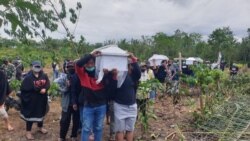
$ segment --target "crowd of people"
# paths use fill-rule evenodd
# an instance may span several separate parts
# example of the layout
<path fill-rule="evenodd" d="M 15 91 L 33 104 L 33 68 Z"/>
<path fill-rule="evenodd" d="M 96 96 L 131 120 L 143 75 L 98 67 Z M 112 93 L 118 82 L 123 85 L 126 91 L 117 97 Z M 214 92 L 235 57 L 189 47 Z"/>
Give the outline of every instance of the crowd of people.
<path fill-rule="evenodd" d="M 132 141 L 134 136 L 135 122 L 136 124 L 138 109 L 138 104 L 140 104 L 140 99 L 136 96 L 138 85 L 139 84 L 151 79 L 157 78 L 161 83 L 165 83 L 165 80 L 178 80 L 177 73 L 177 68 L 173 65 L 171 61 L 163 60 L 161 65 L 157 67 L 154 61 L 152 66 L 149 62 L 144 62 L 138 63 L 138 60 L 131 52 L 128 59 L 128 73 L 123 83 L 120 88 L 117 88 L 117 79 L 118 71 L 115 67 L 112 71 L 105 69 L 103 71 L 105 75 L 101 83 L 96 84 L 95 67 L 95 58 L 101 53 L 97 51 L 92 54 L 88 54 L 78 60 L 65 60 L 62 73 L 59 70 L 59 65 L 55 62 L 52 63 L 53 74 L 53 81 L 58 84 L 61 95 L 61 103 L 62 109 L 60 121 L 60 126 L 59 141 L 65 141 L 71 122 L 73 123 L 71 134 L 72 141 L 76 141 L 79 129 L 81 132 L 81 140 L 86 141 L 90 140 L 101 141 L 103 137 L 103 127 L 105 117 L 107 117 L 107 123 L 110 124 L 110 140 L 123 141 L 125 137 L 127 141 Z M 11 63 L 5 59 L 0 72 L 1 80 L 0 115 L 4 118 L 8 130 L 12 132 L 13 128 L 8 121 L 8 115 L 4 108 L 4 103 L 6 98 L 11 92 L 9 85 L 9 82 L 15 79 L 22 80 L 20 91 L 21 91 L 21 107 L 20 116 L 26 123 L 26 133 L 25 135 L 28 140 L 33 140 L 35 139 L 31 132 L 33 124 L 37 122 L 38 131 L 43 134 L 47 134 L 48 132 L 43 126 L 43 122 L 48 110 L 48 91 L 50 87 L 50 80 L 47 75 L 43 70 L 42 63 L 39 61 L 33 61 L 31 64 L 31 69 L 22 79 L 22 75 L 24 68 L 19 58 Z M 147 98 L 155 99 L 156 95 L 156 90 L 152 90 Z"/>
<path fill-rule="evenodd" d="M 157 91 L 153 88 L 146 98 L 139 98 L 137 95 L 138 84 L 153 79 L 158 79 L 160 83 L 165 84 L 169 82 L 172 86 L 169 93 L 178 93 L 179 73 L 179 66 L 170 60 L 162 60 L 161 65 L 157 66 L 155 62 L 144 62 L 138 63 L 138 59 L 131 53 L 129 53 L 128 62 L 128 73 L 121 87 L 117 88 L 118 78 L 118 69 L 114 68 L 111 70 L 103 69 L 104 75 L 101 83 L 96 83 L 97 80 L 95 70 L 95 59 L 101 53 L 97 51 L 91 54 L 88 54 L 78 60 L 65 60 L 62 71 L 60 73 L 59 65 L 55 62 L 52 63 L 53 75 L 53 82 L 58 84 L 61 95 L 61 104 L 62 112 L 61 112 L 59 136 L 58 141 L 65 141 L 71 122 L 72 126 L 71 136 L 72 141 L 77 141 L 78 131 L 81 131 L 81 141 L 86 141 L 90 140 L 99 141 L 103 140 L 103 129 L 105 116 L 110 128 L 110 140 L 123 141 L 125 137 L 127 141 L 132 141 L 134 137 L 135 124 L 137 119 L 138 109 L 140 106 L 143 100 L 151 99 L 155 99 L 157 95 Z M 26 133 L 25 135 L 28 140 L 33 140 L 35 139 L 31 132 L 33 124 L 37 122 L 38 131 L 43 134 L 49 133 L 43 126 L 43 122 L 45 117 L 48 112 L 48 91 L 50 87 L 50 79 L 44 71 L 41 61 L 32 61 L 30 72 L 29 70 L 23 79 L 22 75 L 24 68 L 21 61 L 18 57 L 12 64 L 6 59 L 0 72 L 0 115 L 6 123 L 6 127 L 11 132 L 14 128 L 9 124 L 8 115 L 4 107 L 5 99 L 11 92 L 9 82 L 15 79 L 22 80 L 21 89 L 21 107 L 20 116 L 26 123 Z M 182 68 L 183 73 L 192 74 L 187 66 L 183 65 Z M 235 70 L 238 68 L 230 68 Z"/>

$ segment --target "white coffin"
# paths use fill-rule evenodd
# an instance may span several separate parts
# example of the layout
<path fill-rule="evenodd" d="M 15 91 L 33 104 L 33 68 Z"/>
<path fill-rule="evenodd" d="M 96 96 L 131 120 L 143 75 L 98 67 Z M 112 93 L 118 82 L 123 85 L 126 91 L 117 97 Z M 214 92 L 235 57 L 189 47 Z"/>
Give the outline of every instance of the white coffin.
<path fill-rule="evenodd" d="M 96 58 L 96 75 L 98 78 L 97 83 L 100 83 L 104 76 L 103 69 L 107 69 L 110 71 L 115 68 L 116 69 L 118 70 L 118 82 L 117 86 L 119 89 L 123 83 L 126 77 L 128 70 L 128 53 L 125 51 L 121 49 L 116 45 L 108 45 L 94 50 L 93 52 L 98 51 L 102 52 L 101 53 L 101 55 L 97 57 Z"/>
<path fill-rule="evenodd" d="M 190 57 L 186 59 L 186 64 L 189 65 L 193 65 L 193 64 L 195 61 L 198 62 L 202 63 L 203 61 L 201 58 L 197 57 Z"/>
<path fill-rule="evenodd" d="M 168 57 L 164 55 L 155 54 L 147 60 L 150 62 L 150 66 L 153 66 L 154 65 L 153 60 L 155 60 L 156 66 L 160 66 L 163 59 L 164 60 L 169 60 L 169 58 Z"/>

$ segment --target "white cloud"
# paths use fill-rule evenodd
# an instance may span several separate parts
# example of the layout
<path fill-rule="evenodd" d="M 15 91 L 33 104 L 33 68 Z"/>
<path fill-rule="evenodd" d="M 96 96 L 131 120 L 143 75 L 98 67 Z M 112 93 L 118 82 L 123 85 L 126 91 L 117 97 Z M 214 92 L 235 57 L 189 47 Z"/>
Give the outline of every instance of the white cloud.
<path fill-rule="evenodd" d="M 83 7 L 75 34 L 78 36 L 83 35 L 87 40 L 87 41 L 92 43 L 97 42 L 101 42 L 109 39 L 134 38 L 139 38 L 143 35 L 152 35 L 158 32 L 165 32 L 171 35 L 178 28 L 186 32 L 197 32 L 203 34 L 203 36 L 207 36 L 216 28 L 226 26 L 230 26 L 234 32 L 236 37 L 240 38 L 246 35 L 246 31 L 250 26 L 250 20 L 249 16 L 250 8 L 250 0 L 81 0 Z M 66 36 L 58 32 L 52 33 L 52 36 L 58 38 Z M 65 0 L 67 5 L 71 5 L 78 0 Z M 70 29 L 73 30 L 75 26 L 71 24 Z M 59 31 L 62 32 L 63 30 L 60 26 Z"/>

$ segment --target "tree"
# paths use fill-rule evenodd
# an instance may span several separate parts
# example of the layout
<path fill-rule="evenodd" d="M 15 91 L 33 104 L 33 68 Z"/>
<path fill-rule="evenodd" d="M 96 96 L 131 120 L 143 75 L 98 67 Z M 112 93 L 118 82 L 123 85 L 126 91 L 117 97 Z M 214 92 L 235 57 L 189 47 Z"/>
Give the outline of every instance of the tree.
<path fill-rule="evenodd" d="M 214 30 L 210 35 L 208 41 L 208 43 L 212 48 L 214 52 L 214 56 L 217 56 L 218 52 L 221 51 L 223 55 L 224 55 L 227 62 L 229 63 L 235 60 L 236 59 L 235 56 L 236 53 L 231 50 L 233 50 L 237 48 L 236 43 L 237 43 L 235 38 L 234 37 L 233 33 L 229 27 L 222 27 L 224 28 L 219 28 Z"/>
<path fill-rule="evenodd" d="M 52 0 L 0 0 L 0 6 L 3 7 L 3 10 L 0 10 L 0 28 L 4 28 L 4 30 L 8 35 L 16 37 L 20 39 L 27 39 L 28 37 L 32 38 L 38 36 L 44 40 L 45 40 L 47 36 L 46 34 L 46 30 L 53 32 L 57 30 L 59 22 L 61 23 L 65 29 L 67 33 L 67 37 L 72 38 L 74 37 L 69 31 L 69 30 L 63 20 L 67 18 L 66 6 L 63 0 L 59 0 L 59 3 L 56 3 L 58 5 L 60 5 L 60 9 L 56 9 L 55 6 L 55 2 L 52 2 Z M 76 9 L 69 8 L 68 10 L 70 14 L 69 20 L 74 24 L 77 20 L 78 16 L 76 14 L 75 10 L 79 11 L 82 7 L 80 2 L 77 2 Z"/>
<path fill-rule="evenodd" d="M 233 33 L 229 27 L 225 27 L 221 28 L 215 29 L 209 37 L 208 42 L 212 47 L 217 48 L 217 52 L 218 51 L 225 48 L 229 47 L 233 47 L 235 45 L 236 41 L 234 37 Z"/>
<path fill-rule="evenodd" d="M 242 39 L 242 43 L 240 49 L 239 48 L 239 53 L 238 57 L 239 55 L 239 60 L 243 60 L 246 64 L 247 62 L 249 67 L 250 65 L 250 28 L 248 28 L 247 33 L 248 31 L 248 36 Z"/>

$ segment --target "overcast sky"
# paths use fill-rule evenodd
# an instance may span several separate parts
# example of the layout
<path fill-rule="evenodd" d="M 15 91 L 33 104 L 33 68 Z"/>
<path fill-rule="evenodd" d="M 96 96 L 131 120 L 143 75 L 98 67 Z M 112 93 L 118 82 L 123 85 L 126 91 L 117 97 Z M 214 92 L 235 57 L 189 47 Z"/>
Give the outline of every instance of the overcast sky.
<path fill-rule="evenodd" d="M 143 35 L 153 35 L 158 32 L 164 32 L 171 35 L 177 29 L 179 29 L 189 33 L 194 32 L 200 33 L 205 37 L 209 35 L 215 28 L 226 26 L 230 26 L 237 38 L 240 38 L 246 36 L 246 31 L 250 26 L 250 0 L 66 0 L 67 5 L 72 5 L 77 1 L 81 1 L 83 8 L 80 15 L 78 25 L 75 32 L 76 36 L 83 35 L 87 41 L 92 43 L 105 41 L 111 39 L 120 39 L 125 38 L 129 39 L 134 38 L 139 38 Z M 62 27 L 58 32 L 52 33 L 53 37 L 60 38 L 64 36 Z M 73 32 L 75 25 L 71 25 L 67 23 Z"/>

